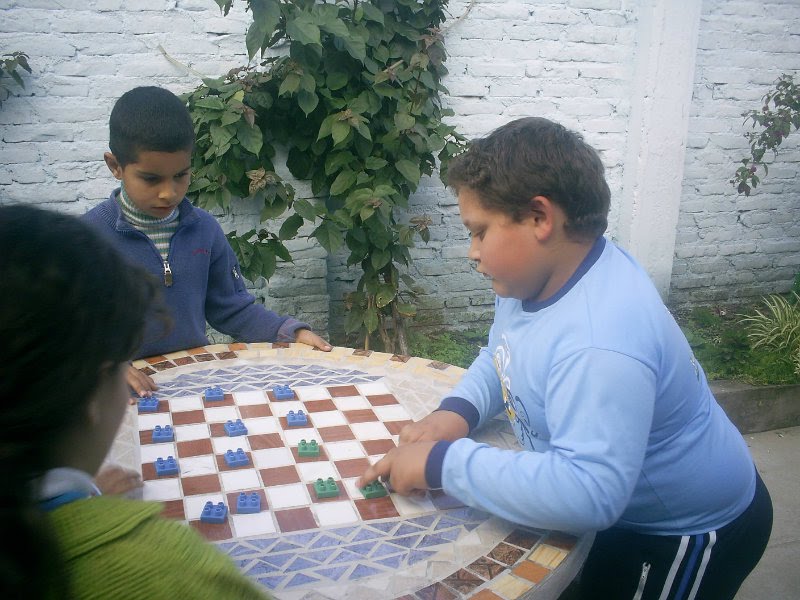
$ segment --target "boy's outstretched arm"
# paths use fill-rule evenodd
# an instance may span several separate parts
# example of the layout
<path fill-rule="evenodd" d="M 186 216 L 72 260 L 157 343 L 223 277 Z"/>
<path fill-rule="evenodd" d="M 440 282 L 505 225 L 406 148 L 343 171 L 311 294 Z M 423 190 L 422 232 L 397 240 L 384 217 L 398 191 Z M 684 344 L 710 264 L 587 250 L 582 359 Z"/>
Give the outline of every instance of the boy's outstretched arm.
<path fill-rule="evenodd" d="M 428 457 L 437 442 L 429 441 L 408 444 L 392 449 L 377 462 L 369 467 L 356 483 L 357 487 L 361 488 L 378 479 L 389 482 L 394 491 L 402 495 L 409 495 L 418 490 L 425 490 L 430 487 L 425 474 Z"/>
<path fill-rule="evenodd" d="M 406 426 L 400 431 L 399 438 L 400 445 L 408 444 L 416 442 L 437 441 L 441 440 L 452 441 L 468 436 L 470 429 L 467 420 L 457 413 L 446 410 L 437 410 L 419 421 Z"/>
<path fill-rule="evenodd" d="M 295 342 L 305 344 L 326 352 L 331 351 L 332 347 L 329 342 L 324 339 L 310 330 L 304 328 L 302 329 L 297 329 L 295 333 Z"/>
<path fill-rule="evenodd" d="M 158 387 L 152 378 L 130 365 L 126 375 L 127 384 L 134 393 L 141 397 L 151 396 L 153 392 L 157 390 Z"/>

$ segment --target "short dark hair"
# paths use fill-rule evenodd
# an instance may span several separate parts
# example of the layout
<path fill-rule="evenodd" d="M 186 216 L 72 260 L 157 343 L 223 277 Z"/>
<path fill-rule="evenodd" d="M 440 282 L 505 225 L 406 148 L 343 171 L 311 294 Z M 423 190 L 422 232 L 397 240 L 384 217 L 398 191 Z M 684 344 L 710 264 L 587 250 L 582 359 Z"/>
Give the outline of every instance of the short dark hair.
<path fill-rule="evenodd" d="M 607 217 L 610 201 L 610 191 L 604 176 L 604 168 L 597 152 L 583 140 L 581 135 L 547 119 L 529 116 L 513 121 L 495 130 L 487 136 L 472 141 L 467 151 L 451 160 L 447 171 L 448 182 L 456 191 L 463 186 L 474 190 L 485 208 L 506 213 L 517 223 L 530 213 L 530 199 L 537 196 L 547 197 L 564 211 L 567 219 L 565 226 L 566 233 L 572 237 L 593 239 L 603 234 L 607 226 Z"/>
<path fill-rule="evenodd" d="M 110 131 L 109 146 L 121 167 L 136 161 L 140 151 L 158 151 L 162 152 L 193 151 L 195 136 L 191 116 L 184 102 L 169 90 L 153 86 L 134 88 L 125 93 L 117 100 L 110 115 L 109 126 Z"/>

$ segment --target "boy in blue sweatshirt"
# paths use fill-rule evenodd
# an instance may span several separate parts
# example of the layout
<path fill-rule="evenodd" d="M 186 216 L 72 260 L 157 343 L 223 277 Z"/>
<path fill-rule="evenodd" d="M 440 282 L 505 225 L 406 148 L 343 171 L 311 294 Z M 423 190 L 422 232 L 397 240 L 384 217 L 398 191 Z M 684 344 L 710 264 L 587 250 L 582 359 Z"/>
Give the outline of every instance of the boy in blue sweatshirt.
<path fill-rule="evenodd" d="M 761 557 L 771 532 L 772 504 L 743 439 L 717 403 L 686 340 L 646 274 L 631 256 L 604 238 L 610 195 L 599 156 L 579 135 L 543 118 L 524 118 L 511 123 L 478 140 L 449 166 L 448 180 L 458 194 L 461 217 L 472 238 L 468 256 L 491 282 L 498 297 L 488 344 L 438 410 L 400 432 L 400 445 L 366 471 L 359 485 L 383 476 L 402 495 L 417 489 L 438 488 L 468 504 L 525 526 L 579 532 L 598 531 L 581 576 L 582 598 L 730 599 Z M 503 450 L 470 440 L 467 435 L 504 410 L 524 450 Z"/>
<path fill-rule="evenodd" d="M 257 303 L 246 288 L 238 262 L 219 224 L 209 213 L 192 205 L 185 195 L 190 182 L 192 151 L 194 147 L 194 130 L 190 114 L 184 103 L 168 90 L 156 87 L 137 87 L 123 94 L 115 104 L 110 117 L 110 151 L 104 154 L 106 164 L 120 184 L 108 199 L 85 214 L 83 218 L 102 232 L 126 258 L 144 268 L 161 282 L 162 294 L 170 313 L 171 326 L 167 332 L 161 319 L 151 318 L 141 347 L 134 358 L 156 355 L 206 345 L 206 320 L 214 328 L 243 342 L 276 341 L 296 341 L 328 352 L 332 346 L 311 331 L 309 325 L 287 316 L 280 316 Z M 141 396 L 149 395 L 157 388 L 152 379 L 132 367 L 128 374 L 128 385 Z"/>

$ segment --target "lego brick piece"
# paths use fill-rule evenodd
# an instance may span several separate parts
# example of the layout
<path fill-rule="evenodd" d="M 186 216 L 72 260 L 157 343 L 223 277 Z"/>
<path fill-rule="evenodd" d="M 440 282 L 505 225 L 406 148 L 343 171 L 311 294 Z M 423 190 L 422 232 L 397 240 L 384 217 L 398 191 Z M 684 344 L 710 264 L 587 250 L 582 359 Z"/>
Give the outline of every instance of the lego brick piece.
<path fill-rule="evenodd" d="M 340 492 L 337 484 L 333 478 L 329 477 L 326 481 L 319 477 L 314 483 L 314 488 L 317 498 L 330 498 L 339 496 Z"/>
<path fill-rule="evenodd" d="M 222 401 L 224 398 L 224 392 L 219 386 L 207 388 L 204 392 L 203 396 L 204 400 L 211 402 L 214 401 Z"/>
<path fill-rule="evenodd" d="M 308 442 L 304 439 L 299 442 L 298 448 L 298 457 L 317 457 L 320 453 L 319 446 L 316 440 L 312 440 Z"/>
<path fill-rule="evenodd" d="M 169 456 L 165 459 L 159 456 L 154 463 L 157 476 L 174 475 L 179 473 L 179 467 L 176 460 L 173 456 Z"/>
<path fill-rule="evenodd" d="M 293 391 L 289 386 L 285 385 L 275 385 L 272 390 L 276 400 L 287 400 L 292 399 L 296 396 Z"/>
<path fill-rule="evenodd" d="M 227 519 L 228 507 L 222 502 L 220 502 L 215 505 L 211 501 L 207 501 L 202 511 L 200 521 L 208 523 L 222 523 Z"/>
<path fill-rule="evenodd" d="M 167 425 L 163 426 L 157 425 L 154 429 L 152 435 L 152 442 L 155 443 L 170 442 L 174 441 L 174 431 L 171 425 Z"/>
<path fill-rule="evenodd" d="M 140 413 L 157 412 L 159 408 L 159 402 L 158 398 L 154 397 L 147 397 L 138 399 L 138 412 Z"/>
<path fill-rule="evenodd" d="M 237 501 L 237 514 L 243 514 L 258 513 L 261 509 L 261 499 L 258 493 L 254 492 L 248 494 L 244 492 L 240 492 Z"/>
<path fill-rule="evenodd" d="M 296 414 L 294 411 L 290 410 L 287 415 L 287 425 L 291 427 L 296 426 L 306 426 L 308 423 L 307 416 L 303 410 L 298 410 Z"/>
<path fill-rule="evenodd" d="M 249 459 L 247 455 L 242 448 L 237 448 L 236 452 L 229 450 L 225 453 L 224 458 L 228 466 L 233 467 L 243 466 L 249 464 Z"/>
<path fill-rule="evenodd" d="M 249 432 L 246 427 L 240 418 L 235 421 L 229 420 L 224 424 L 224 428 L 226 433 L 229 437 L 233 437 L 238 436 L 245 435 Z"/>
<path fill-rule="evenodd" d="M 359 489 L 363 496 L 367 499 L 371 499 L 380 498 L 386 496 L 388 493 L 385 487 L 378 481 L 374 481 Z"/>

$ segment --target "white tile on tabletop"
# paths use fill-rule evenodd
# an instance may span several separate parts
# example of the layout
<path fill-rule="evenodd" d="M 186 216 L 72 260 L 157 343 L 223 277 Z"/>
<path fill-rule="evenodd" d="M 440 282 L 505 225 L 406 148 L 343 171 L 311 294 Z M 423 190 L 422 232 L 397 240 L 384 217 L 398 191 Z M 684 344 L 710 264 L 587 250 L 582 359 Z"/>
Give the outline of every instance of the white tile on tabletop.
<path fill-rule="evenodd" d="M 330 394 L 324 386 L 299 386 L 298 387 L 292 388 L 298 398 L 303 401 L 307 401 L 327 399 L 331 398 Z"/>
<path fill-rule="evenodd" d="M 171 425 L 172 423 L 171 415 L 168 413 L 142 413 L 138 415 L 138 430 L 141 431 L 154 429 L 157 424 L 163 426 L 168 424 Z"/>
<path fill-rule="evenodd" d="M 292 465 L 296 463 L 295 462 L 292 452 L 287 448 L 284 447 L 280 448 L 274 448 L 258 450 L 254 450 L 251 454 L 256 467 L 261 469 Z"/>
<path fill-rule="evenodd" d="M 350 396 L 346 397 L 333 398 L 333 402 L 339 410 L 345 411 L 372 408 L 372 406 L 364 397 L 358 396 Z"/>
<path fill-rule="evenodd" d="M 170 478 L 172 479 L 153 480 L 145 481 L 142 490 L 142 500 L 162 501 L 179 499 L 183 496 L 178 478 Z"/>
<path fill-rule="evenodd" d="M 333 442 L 324 444 L 325 450 L 330 460 L 343 460 L 356 458 L 360 458 L 366 456 L 366 452 L 358 441 L 341 441 L 339 442 Z"/>
<path fill-rule="evenodd" d="M 391 497 L 400 515 L 404 517 L 415 516 L 420 514 L 436 512 L 437 509 L 427 495 L 418 498 L 411 496 L 405 497 L 392 492 Z"/>
<path fill-rule="evenodd" d="M 258 418 L 247 418 L 242 420 L 248 431 L 248 435 L 253 434 L 263 434 L 279 432 L 281 428 L 279 423 L 277 417 L 260 417 Z"/>
<path fill-rule="evenodd" d="M 241 469 L 233 471 L 224 471 L 220 473 L 220 477 L 223 489 L 227 492 L 245 490 L 252 490 L 261 487 L 258 475 L 255 469 Z"/>
<path fill-rule="evenodd" d="M 202 455 L 193 457 L 179 458 L 178 463 L 181 476 L 193 476 L 213 474 L 218 472 L 216 461 L 214 456 L 210 455 Z"/>
<path fill-rule="evenodd" d="M 265 488 L 268 500 L 269 507 L 274 510 L 291 507 L 304 506 L 310 504 L 311 500 L 306 485 L 302 483 L 292 484 Z"/>
<path fill-rule="evenodd" d="M 205 416 L 207 422 L 224 422 L 228 420 L 236 420 L 239 416 L 238 412 L 234 406 L 225 406 L 221 407 L 205 408 Z"/>
<path fill-rule="evenodd" d="M 187 396 L 185 397 L 171 398 L 168 400 L 170 409 L 173 412 L 181 412 L 193 410 L 198 410 L 203 408 L 203 402 L 199 396 Z"/>
<path fill-rule="evenodd" d="M 252 514 L 235 514 L 228 516 L 233 525 L 234 535 L 238 538 L 275 533 L 276 529 L 271 511 L 263 511 Z"/>
<path fill-rule="evenodd" d="M 142 444 L 140 452 L 142 463 L 155 462 L 159 457 L 164 458 L 168 456 L 177 457 L 176 447 L 174 443 L 162 443 L 158 444 Z"/>
<path fill-rule="evenodd" d="M 286 401 L 282 401 L 270 402 L 270 410 L 275 417 L 285 417 L 290 410 L 296 413 L 299 410 L 304 410 L 304 405 L 302 402 L 293 400 L 288 400 Z"/>
<path fill-rule="evenodd" d="M 342 481 L 343 486 L 347 492 L 348 496 L 354 500 L 363 499 L 364 497 L 360 490 L 356 484 L 359 478 L 350 478 L 344 479 Z"/>
<path fill-rule="evenodd" d="M 244 391 L 234 392 L 233 395 L 235 404 L 242 406 L 266 404 L 267 400 L 266 394 L 262 391 L 258 390 L 253 390 L 251 391 Z"/>
<path fill-rule="evenodd" d="M 340 411 L 325 411 L 321 412 L 315 412 L 308 415 L 316 428 L 335 426 L 343 425 L 347 425 L 347 421 L 344 416 Z"/>
<path fill-rule="evenodd" d="M 338 474 L 331 463 L 327 461 L 315 461 L 317 462 L 299 463 L 295 466 L 301 478 L 304 482 L 313 482 L 320 478 L 327 480 L 330 477 L 338 480 Z"/>
<path fill-rule="evenodd" d="M 397 404 L 398 405 L 377 406 L 373 407 L 373 411 L 380 420 L 385 422 L 392 421 L 409 420 L 411 417 L 407 410 L 401 405 Z"/>
<path fill-rule="evenodd" d="M 246 452 L 250 451 L 250 445 L 247 436 L 236 436 L 230 437 L 227 436 L 223 437 L 212 437 L 211 440 L 215 455 L 216 454 L 225 454 L 228 450 L 237 451 L 237 449 L 241 448 Z"/>
<path fill-rule="evenodd" d="M 379 422 L 366 422 L 364 423 L 354 423 L 350 425 L 351 430 L 357 439 L 361 440 L 386 439 L 391 437 L 390 433 L 383 423 Z"/>
<path fill-rule="evenodd" d="M 187 520 L 199 520 L 206 502 L 210 501 L 215 505 L 221 502 L 225 503 L 227 505 L 226 497 L 221 493 L 214 494 L 209 494 L 184 497 L 185 516 Z"/>
<path fill-rule="evenodd" d="M 316 503 L 311 505 L 312 510 L 316 516 L 320 526 L 332 526 L 358 522 L 360 519 L 353 506 L 350 502 L 334 502 Z"/>
<path fill-rule="evenodd" d="M 308 442 L 315 439 L 318 443 L 322 443 L 320 437 L 314 428 L 303 428 L 297 429 L 285 430 L 283 433 L 284 439 L 287 445 L 291 446 L 295 446 L 299 444 L 301 440 L 305 440 Z"/>
<path fill-rule="evenodd" d="M 185 441 L 195 440 L 208 438 L 210 435 L 208 425 L 204 423 L 196 424 L 181 425 L 173 427 L 176 441 L 180 442 Z"/>
<path fill-rule="evenodd" d="M 377 382 L 355 384 L 360 393 L 365 396 L 388 394 L 392 393 L 386 385 L 386 384 L 381 381 L 375 381 Z"/>

